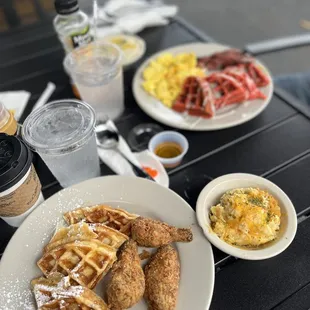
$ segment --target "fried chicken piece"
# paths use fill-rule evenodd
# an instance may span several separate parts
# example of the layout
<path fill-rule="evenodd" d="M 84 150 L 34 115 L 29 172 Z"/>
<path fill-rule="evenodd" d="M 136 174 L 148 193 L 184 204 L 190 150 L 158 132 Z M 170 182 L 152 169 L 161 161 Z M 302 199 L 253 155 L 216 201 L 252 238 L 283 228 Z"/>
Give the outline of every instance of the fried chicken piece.
<path fill-rule="evenodd" d="M 151 253 L 149 251 L 143 250 L 139 255 L 141 261 L 144 260 L 149 259 L 151 257 Z"/>
<path fill-rule="evenodd" d="M 145 288 L 145 279 L 143 270 L 141 266 L 136 241 L 130 240 L 125 243 L 121 250 L 118 261 L 112 266 L 112 275 L 107 290 L 107 297 L 109 306 L 111 310 L 121 310 L 130 308 L 138 302 L 143 296 Z"/>
<path fill-rule="evenodd" d="M 131 232 L 132 234 L 132 238 L 136 241 L 139 246 L 150 247 L 158 247 L 169 244 L 173 242 L 188 242 L 192 241 L 193 237 L 192 232 L 190 228 L 177 228 L 173 226 L 170 226 L 166 223 L 146 218 L 139 217 L 132 222 Z"/>
<path fill-rule="evenodd" d="M 145 267 L 145 275 L 146 283 L 144 296 L 148 304 L 148 310 L 173 310 L 176 308 L 178 291 L 180 278 L 180 264 L 177 252 L 171 245 L 165 245 L 167 246 L 160 247 L 156 253 L 151 258 L 149 262 Z"/>

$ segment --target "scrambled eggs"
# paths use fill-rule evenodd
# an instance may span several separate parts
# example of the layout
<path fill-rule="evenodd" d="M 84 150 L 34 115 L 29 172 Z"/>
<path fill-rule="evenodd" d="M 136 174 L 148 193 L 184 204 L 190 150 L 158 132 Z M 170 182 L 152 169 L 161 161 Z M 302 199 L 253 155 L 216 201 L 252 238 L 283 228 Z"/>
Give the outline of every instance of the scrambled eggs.
<path fill-rule="evenodd" d="M 164 53 L 155 60 L 151 61 L 150 63 L 143 72 L 144 81 L 142 85 L 145 90 L 151 95 L 158 99 L 168 107 L 171 107 L 180 92 L 181 92 L 184 80 L 189 76 L 199 76 L 201 77 L 205 75 L 203 70 L 197 67 L 197 57 L 192 53 L 187 53 L 179 54 L 175 56 L 169 53 Z"/>
<path fill-rule="evenodd" d="M 242 188 L 229 191 L 222 196 L 219 203 L 215 206 L 211 207 L 210 217 L 212 229 L 221 239 L 230 244 L 240 246 L 256 247 L 266 243 L 275 239 L 280 227 L 281 212 L 277 200 L 267 192 L 256 188 Z"/>

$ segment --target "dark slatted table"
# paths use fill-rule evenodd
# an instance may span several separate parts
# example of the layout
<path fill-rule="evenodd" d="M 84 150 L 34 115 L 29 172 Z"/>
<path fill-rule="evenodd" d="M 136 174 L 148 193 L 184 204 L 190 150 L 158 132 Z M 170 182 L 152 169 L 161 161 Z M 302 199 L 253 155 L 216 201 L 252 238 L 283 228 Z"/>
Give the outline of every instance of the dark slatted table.
<path fill-rule="evenodd" d="M 255 310 L 264 309 L 289 310 L 308 309 L 310 305 L 310 222 L 307 218 L 310 212 L 310 123 L 309 112 L 281 90 L 276 90 L 269 106 L 262 114 L 245 124 L 229 129 L 211 132 L 195 132 L 181 131 L 189 139 L 190 149 L 182 165 L 169 171 L 171 188 L 186 200 L 194 208 L 199 193 L 209 181 L 221 175 L 234 172 L 245 172 L 264 176 L 281 187 L 291 198 L 295 206 L 299 220 L 298 232 L 293 243 L 285 252 L 274 258 L 263 261 L 251 261 L 237 260 L 214 248 L 216 276 L 214 294 L 211 309 L 217 310 L 236 309 Z M 32 95 L 23 117 L 27 116 L 32 106 L 45 87 L 48 81 L 54 82 L 58 88 L 51 98 L 56 99 L 73 97 L 68 78 L 62 69 L 63 52 L 51 24 L 52 19 L 48 17 L 40 23 L 10 31 L 0 35 L 0 91 L 24 89 L 30 91 Z M 175 19 L 166 27 L 145 30 L 140 34 L 147 42 L 147 52 L 144 58 L 171 46 L 198 41 L 207 41 L 212 40 L 180 19 Z M 132 76 L 142 60 L 125 73 L 125 83 L 126 111 L 116 123 L 120 131 L 126 139 L 129 131 L 138 124 L 149 122 L 156 123 L 142 112 L 135 102 L 131 89 Z M 35 156 L 35 162 L 43 187 L 43 195 L 47 198 L 62 189 L 41 160 Z M 13 228 L 0 221 L 1 246 L 2 251 L 14 232 Z M 102 175 L 112 174 L 111 170 L 102 164 Z"/>

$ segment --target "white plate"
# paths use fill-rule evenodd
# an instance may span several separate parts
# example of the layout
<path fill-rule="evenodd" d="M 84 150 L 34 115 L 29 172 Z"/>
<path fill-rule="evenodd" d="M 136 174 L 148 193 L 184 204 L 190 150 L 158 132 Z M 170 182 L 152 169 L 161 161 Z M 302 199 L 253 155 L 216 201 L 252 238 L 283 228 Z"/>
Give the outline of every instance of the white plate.
<path fill-rule="evenodd" d="M 295 236 L 297 228 L 297 219 L 295 209 L 292 203 L 286 194 L 276 185 L 268 180 L 258 176 L 249 174 L 235 173 L 237 174 L 229 174 L 218 178 L 210 182 L 206 186 L 201 192 L 198 198 L 196 206 L 197 217 L 199 224 L 202 228 L 205 235 L 212 244 L 224 252 L 233 256 L 238 257 L 243 259 L 254 260 L 266 259 L 277 255 L 284 251 L 290 244 L 293 240 Z M 241 248 L 230 245 L 218 237 L 211 229 L 209 214 L 210 208 L 218 203 L 221 196 L 228 191 L 237 188 L 245 188 L 248 187 L 256 187 L 267 191 L 278 200 L 281 211 L 281 223 L 278 237 L 273 241 L 268 243 L 264 246 L 254 249 L 249 249 Z"/>
<path fill-rule="evenodd" d="M 270 74 L 267 68 L 260 62 L 256 60 L 256 63 L 260 65 L 269 77 L 270 81 L 269 85 L 261 89 L 266 96 L 266 100 L 254 100 L 245 102 L 241 104 L 233 105 L 224 108 L 218 111 L 216 116 L 211 119 L 207 119 L 180 114 L 164 106 L 161 102 L 144 91 L 142 87 L 143 78 L 142 73 L 151 60 L 157 58 L 160 54 L 168 52 L 173 54 L 194 52 L 198 57 L 210 55 L 216 52 L 222 51 L 230 48 L 231 47 L 213 43 L 193 43 L 191 44 L 181 45 L 160 52 L 147 59 L 137 70 L 133 80 L 133 93 L 138 104 L 144 112 L 157 121 L 169 126 L 176 128 L 194 131 L 203 131 L 223 129 L 238 125 L 248 121 L 260 114 L 267 106 L 271 99 L 273 92 L 273 82 Z"/>
<path fill-rule="evenodd" d="M 169 186 L 169 177 L 164 167 L 161 163 L 150 151 L 146 150 L 137 153 L 133 153 L 137 159 L 139 163 L 143 166 L 146 166 L 157 170 L 158 174 L 157 175 L 154 179 L 157 183 L 163 186 L 168 188 Z"/>
<path fill-rule="evenodd" d="M 34 303 L 29 284 L 32 278 L 42 275 L 36 263 L 41 256 L 43 248 L 53 234 L 56 224 L 62 221 L 62 213 L 83 206 L 105 203 L 122 208 L 134 213 L 160 220 L 182 227 L 192 227 L 194 239 L 191 243 L 181 243 L 175 244 L 179 254 L 181 265 L 181 278 L 178 301 L 177 310 L 197 309 L 202 310 L 208 309 L 212 297 L 214 281 L 214 265 L 211 245 L 205 238 L 196 221 L 195 213 L 183 199 L 170 190 L 153 182 L 135 177 L 109 176 L 90 180 L 61 191 L 53 196 L 31 213 L 13 236 L 3 255 L 0 266 L 0 301 L 1 309 L 10 310 L 26 310 L 35 309 Z M 146 310 L 147 306 L 143 300 L 131 309 L 138 310 Z M 104 294 L 99 290 L 100 296 Z"/>

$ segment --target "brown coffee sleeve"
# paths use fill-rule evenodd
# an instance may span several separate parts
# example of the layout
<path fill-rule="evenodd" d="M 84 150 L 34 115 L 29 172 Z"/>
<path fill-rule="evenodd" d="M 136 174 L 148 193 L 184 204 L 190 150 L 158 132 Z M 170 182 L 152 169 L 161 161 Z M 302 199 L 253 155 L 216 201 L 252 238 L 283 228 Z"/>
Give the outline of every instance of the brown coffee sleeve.
<path fill-rule="evenodd" d="M 30 172 L 28 176 L 24 182 L 14 191 L 4 196 L 0 197 L 0 216 L 9 217 L 16 216 L 20 215 L 24 213 L 34 205 L 38 199 L 41 192 L 41 184 L 34 167 L 32 164 Z"/>

